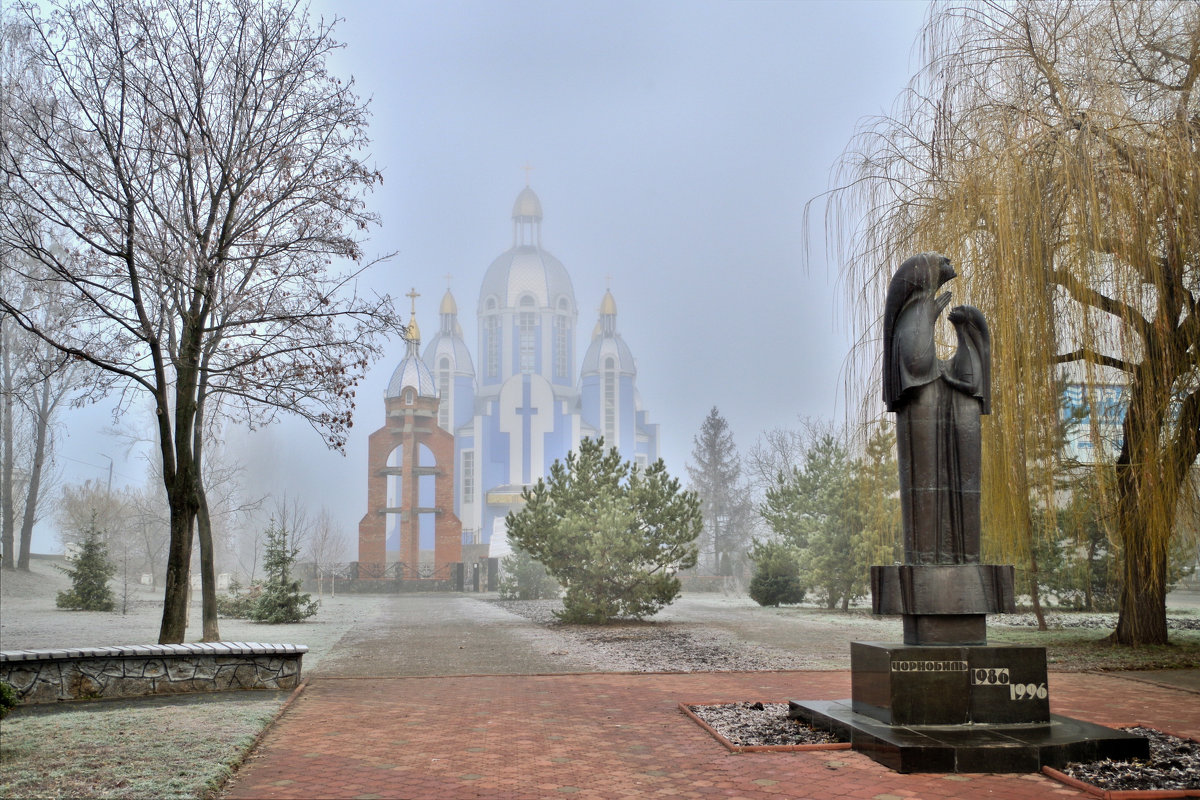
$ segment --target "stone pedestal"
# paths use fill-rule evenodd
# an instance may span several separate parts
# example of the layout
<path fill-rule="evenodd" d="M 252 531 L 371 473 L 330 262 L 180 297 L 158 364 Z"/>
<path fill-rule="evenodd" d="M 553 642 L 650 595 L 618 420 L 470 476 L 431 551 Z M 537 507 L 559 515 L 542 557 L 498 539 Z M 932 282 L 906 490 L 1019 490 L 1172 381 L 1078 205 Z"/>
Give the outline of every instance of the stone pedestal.
<path fill-rule="evenodd" d="M 899 643 L 852 642 L 852 696 L 851 700 L 790 702 L 789 716 L 848 739 L 856 750 L 899 772 L 1036 772 L 1044 766 L 1059 768 L 1074 760 L 1148 758 L 1148 741 L 1142 737 L 1050 713 L 1045 648 L 1028 646 L 916 646 Z"/>
<path fill-rule="evenodd" d="M 890 725 L 870 716 L 856 713 L 848 700 L 790 702 L 789 716 L 802 720 L 820 729 L 830 731 L 852 742 L 854 749 L 901 773 L 924 772 L 930 773 L 981 772 L 999 773 L 1038 772 L 1044 766 L 1059 768 L 1072 761 L 1088 761 L 1106 758 L 1121 760 L 1148 758 L 1149 748 L 1146 738 L 1079 720 L 1052 714 L 1048 722 L 1027 724 L 918 726 Z"/>
<path fill-rule="evenodd" d="M 911 645 L 986 645 L 986 613 L 1012 613 L 1015 609 L 1012 566 L 979 564 L 905 564 L 871 567 L 873 613 L 888 615 L 904 615 L 904 643 Z"/>
<path fill-rule="evenodd" d="M 852 711 L 891 725 L 940 725 L 1044 723 L 1050 720 L 1045 649 L 1040 647 L 1014 646 L 917 646 L 889 643 L 851 642 Z"/>

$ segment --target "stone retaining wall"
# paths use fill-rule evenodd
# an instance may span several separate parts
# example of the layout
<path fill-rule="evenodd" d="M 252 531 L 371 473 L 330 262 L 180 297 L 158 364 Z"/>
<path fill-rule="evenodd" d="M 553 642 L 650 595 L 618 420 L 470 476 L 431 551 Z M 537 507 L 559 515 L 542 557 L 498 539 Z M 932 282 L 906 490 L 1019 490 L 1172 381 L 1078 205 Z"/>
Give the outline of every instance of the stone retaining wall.
<path fill-rule="evenodd" d="M 309 649 L 303 645 L 230 642 L 128 646 L 48 650 L 0 651 L 0 680 L 12 686 L 23 704 L 49 703 L 70 700 L 254 689 L 293 689 L 300 683 L 302 656 Z"/>

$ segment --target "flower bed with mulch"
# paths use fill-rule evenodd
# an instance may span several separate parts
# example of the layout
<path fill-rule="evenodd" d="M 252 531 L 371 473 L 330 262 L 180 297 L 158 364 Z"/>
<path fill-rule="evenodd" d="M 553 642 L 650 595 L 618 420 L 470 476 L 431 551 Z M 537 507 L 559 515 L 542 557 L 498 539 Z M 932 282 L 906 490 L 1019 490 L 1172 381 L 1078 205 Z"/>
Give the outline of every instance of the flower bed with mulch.
<path fill-rule="evenodd" d="M 1150 756 L 1148 760 L 1116 761 L 1108 759 L 1089 762 L 1071 762 L 1060 771 L 1048 768 L 1043 771 L 1052 777 L 1106 799 L 1200 797 L 1200 743 L 1146 727 L 1121 728 L 1150 739 Z M 785 751 L 815 749 L 846 749 L 851 745 L 830 732 L 819 730 L 788 717 L 786 703 L 741 702 L 709 705 L 681 705 L 681 710 L 733 751 Z"/>

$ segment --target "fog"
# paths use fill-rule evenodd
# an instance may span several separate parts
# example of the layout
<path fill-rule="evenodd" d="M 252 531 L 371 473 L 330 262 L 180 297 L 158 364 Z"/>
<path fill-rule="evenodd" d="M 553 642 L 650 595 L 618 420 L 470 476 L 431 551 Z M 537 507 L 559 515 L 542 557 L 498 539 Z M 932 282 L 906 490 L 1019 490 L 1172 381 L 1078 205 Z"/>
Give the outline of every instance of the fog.
<path fill-rule="evenodd" d="M 406 319 L 410 287 L 418 291 L 417 316 L 428 336 L 436 330 L 438 303 L 448 284 L 456 296 L 467 342 L 477 365 L 475 311 L 482 273 L 512 242 L 512 202 L 528 180 L 543 205 L 542 243 L 570 272 L 580 310 L 577 346 L 584 348 L 606 285 L 617 299 L 618 328 L 636 357 L 642 405 L 661 428 L 661 453 L 673 475 L 684 477 L 693 437 L 712 405 L 726 416 L 743 453 L 765 429 L 795 424 L 798 416 L 836 417 L 844 413 L 843 367 L 850 345 L 836 265 L 825 258 L 819 201 L 807 243 L 803 226 L 804 205 L 830 187 L 830 170 L 862 119 L 888 110 L 916 68 L 917 38 L 927 5 L 914 2 L 323 2 L 313 2 L 314 15 L 341 16 L 336 35 L 346 45 L 332 65 L 335 74 L 354 76 L 360 94 L 372 98 L 371 161 L 383 170 L 384 182 L 367 200 L 383 219 L 366 248 L 369 254 L 397 253 L 365 278 L 359 288 L 390 292 Z M 287 419 L 260 433 L 230 437 L 246 465 L 250 493 L 289 491 L 331 510 L 352 542 L 366 507 L 366 437 L 383 422 L 383 392 L 404 347 L 398 341 L 360 385 L 354 428 L 345 456 L 326 450 L 321 438 L 303 423 Z M 64 481 L 107 480 L 111 456 L 114 486 L 145 482 L 144 448 L 104 434 L 116 401 L 112 397 L 88 409 L 67 411 L 60 417 L 57 463 Z M 58 551 L 51 513 L 36 529 L 33 552 Z M 126 422 L 146 417 L 139 407 Z"/>

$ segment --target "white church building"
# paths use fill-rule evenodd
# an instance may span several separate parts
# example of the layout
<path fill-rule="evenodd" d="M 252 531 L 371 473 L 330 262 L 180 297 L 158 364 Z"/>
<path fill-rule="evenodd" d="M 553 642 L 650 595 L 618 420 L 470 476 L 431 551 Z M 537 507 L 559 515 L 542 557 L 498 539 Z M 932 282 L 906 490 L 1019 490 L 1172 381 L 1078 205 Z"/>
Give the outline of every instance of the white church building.
<path fill-rule="evenodd" d="M 513 204 L 513 245 L 492 262 L 484 276 L 476 307 L 478 337 L 474 354 L 464 340 L 456 300 L 448 289 L 441 301 L 438 331 L 425 346 L 420 356 L 433 380 L 412 388 L 438 397 L 438 427 L 454 435 L 454 512 L 461 521 L 463 545 L 480 545 L 503 540 L 504 516 L 520 504 L 521 490 L 547 474 L 553 461 L 564 458 L 585 437 L 604 439 L 606 446 L 617 446 L 623 458 L 645 467 L 659 458 L 658 424 L 651 424 L 638 395 L 636 362 L 618 330 L 616 301 L 608 290 L 599 302 L 598 315 L 581 356 L 577 326 L 580 314 L 571 278 L 563 264 L 542 246 L 542 206 L 536 194 L 526 185 Z M 388 394 L 403 392 L 405 362 L 400 363 Z M 422 551 L 433 547 L 433 541 L 420 543 Z"/>

